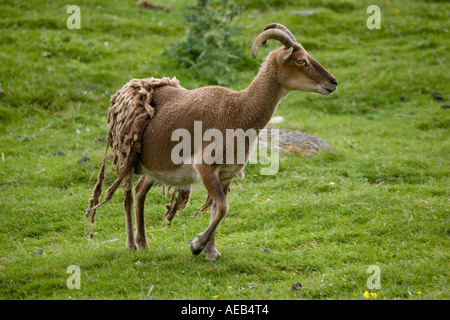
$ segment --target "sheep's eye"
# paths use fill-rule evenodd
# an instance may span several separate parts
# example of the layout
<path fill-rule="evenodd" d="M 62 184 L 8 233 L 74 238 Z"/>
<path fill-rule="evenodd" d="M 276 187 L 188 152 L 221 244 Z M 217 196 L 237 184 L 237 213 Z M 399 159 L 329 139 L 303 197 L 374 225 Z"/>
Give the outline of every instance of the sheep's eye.
<path fill-rule="evenodd" d="M 299 65 L 303 65 L 301 66 L 306 65 L 307 65 L 306 60 L 304 59 L 300 59 L 302 60 L 298 60 L 295 62 Z"/>

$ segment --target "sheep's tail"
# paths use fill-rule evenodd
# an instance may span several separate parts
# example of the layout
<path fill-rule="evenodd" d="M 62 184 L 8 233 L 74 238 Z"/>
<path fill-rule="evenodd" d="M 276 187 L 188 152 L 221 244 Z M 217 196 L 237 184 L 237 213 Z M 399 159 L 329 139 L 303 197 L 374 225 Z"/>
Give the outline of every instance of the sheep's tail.
<path fill-rule="evenodd" d="M 160 86 L 170 85 L 176 87 L 180 87 L 178 80 L 175 77 L 171 79 L 167 78 L 157 79 L 153 78 L 141 79 L 133 79 L 126 84 L 111 97 L 107 123 L 109 124 L 108 137 L 108 141 L 103 160 L 94 189 L 84 216 L 88 223 L 90 215 L 91 217 L 91 227 L 94 222 L 96 211 L 99 207 L 110 200 L 121 183 L 124 190 L 130 190 L 132 186 L 130 183 L 138 157 L 141 152 L 141 140 L 142 134 L 148 122 L 154 115 L 154 108 L 150 105 L 152 100 L 153 89 Z M 108 146 L 112 147 L 113 162 L 117 169 L 117 178 L 108 189 L 102 202 L 99 200 L 101 195 L 105 176 L 105 170 Z"/>
<path fill-rule="evenodd" d="M 104 180 L 107 154 L 107 149 L 108 151 L 109 144 L 106 145 L 104 157 L 98 174 L 97 182 L 93 190 L 92 196 L 89 200 L 89 204 L 87 209 L 86 210 L 84 216 L 87 223 L 91 213 L 92 211 L 91 224 L 93 224 L 95 220 L 95 218 L 96 210 L 99 204 L 99 199 L 102 192 Z"/>

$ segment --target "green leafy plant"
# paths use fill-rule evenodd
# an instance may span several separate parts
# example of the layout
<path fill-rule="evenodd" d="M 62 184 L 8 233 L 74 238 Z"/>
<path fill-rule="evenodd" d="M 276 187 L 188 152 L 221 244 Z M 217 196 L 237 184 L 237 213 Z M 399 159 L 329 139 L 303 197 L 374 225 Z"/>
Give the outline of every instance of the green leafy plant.
<path fill-rule="evenodd" d="M 186 5 L 186 12 L 184 15 L 185 24 L 187 27 L 187 34 L 185 39 L 176 43 L 169 51 L 171 60 L 175 60 L 179 67 L 187 68 L 192 76 L 205 82 L 211 84 L 217 84 L 226 85 L 233 81 L 237 70 L 246 69 L 251 61 L 249 51 L 249 43 L 242 41 L 238 41 L 235 36 L 239 34 L 240 28 L 238 24 L 234 24 L 232 21 L 242 13 L 243 8 L 227 0 L 216 1 L 206 0 L 198 0 L 196 4 L 192 5 Z"/>

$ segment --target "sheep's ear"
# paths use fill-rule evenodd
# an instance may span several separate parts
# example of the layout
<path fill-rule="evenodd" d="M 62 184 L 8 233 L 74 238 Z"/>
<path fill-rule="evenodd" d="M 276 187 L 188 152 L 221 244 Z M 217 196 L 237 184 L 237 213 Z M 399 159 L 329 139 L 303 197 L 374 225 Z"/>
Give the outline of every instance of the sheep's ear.
<path fill-rule="evenodd" d="M 287 49 L 283 51 L 282 51 L 278 58 L 280 63 L 284 63 L 289 59 L 292 54 L 294 50 L 294 48 L 292 47 Z"/>

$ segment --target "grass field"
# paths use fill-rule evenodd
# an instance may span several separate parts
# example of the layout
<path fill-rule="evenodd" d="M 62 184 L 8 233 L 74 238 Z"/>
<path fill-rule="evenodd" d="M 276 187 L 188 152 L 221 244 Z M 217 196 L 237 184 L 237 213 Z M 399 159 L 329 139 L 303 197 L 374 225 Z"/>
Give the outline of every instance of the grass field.
<path fill-rule="evenodd" d="M 280 104 L 276 113 L 287 119 L 278 127 L 297 130 L 326 139 L 334 151 L 311 157 L 281 155 L 279 172 L 272 176 L 260 176 L 260 165 L 247 165 L 244 180 L 234 182 L 229 196 L 230 212 L 218 228 L 216 244 L 223 257 L 216 262 L 205 261 L 204 254 L 193 256 L 187 243 L 208 226 L 209 212 L 194 218 L 207 193 L 201 186 L 193 194 L 190 205 L 168 227 L 162 217 L 168 199 L 163 197 L 159 185 L 150 192 L 146 206 L 146 226 L 150 249 L 145 251 L 125 250 L 125 225 L 121 192 L 99 210 L 94 228 L 95 236 L 90 241 L 83 215 L 94 184 L 105 147 L 106 119 L 110 96 L 131 78 L 177 76 L 182 86 L 190 89 L 209 84 L 167 58 L 168 50 L 185 36 L 183 17 L 187 8 L 182 1 L 168 1 L 171 12 L 147 10 L 136 7 L 136 1 L 79 1 L 75 3 L 81 10 L 81 29 L 67 29 L 67 3 L 63 1 L 1 1 L 0 10 L 0 144 L 0 299 L 146 299 L 150 286 L 152 299 L 449 299 L 450 110 L 440 107 L 449 104 L 450 3 L 443 1 L 355 1 L 349 0 L 295 1 L 263 0 L 250 2 L 237 1 L 246 8 L 233 22 L 241 28 L 235 39 L 250 44 L 268 23 L 278 22 L 287 26 L 310 54 L 334 75 L 339 83 L 339 91 L 328 97 L 292 91 Z M 228 86 L 239 91 L 248 85 L 267 53 L 280 45 L 273 40 L 244 68 L 229 74 Z M 381 8 L 381 29 L 368 29 L 366 8 L 374 3 Z M 67 289 L 67 267 L 77 265 L 82 273 L 80 289 Z M 380 289 L 367 288 L 368 266 L 379 266 Z M 314 9 L 313 15 L 303 16 L 292 11 Z M 293 292 L 290 286 L 300 281 L 304 289 Z M 114 180 L 112 166 L 107 171 L 107 184 Z M 440 93 L 445 100 L 437 101 L 431 93 Z"/>

